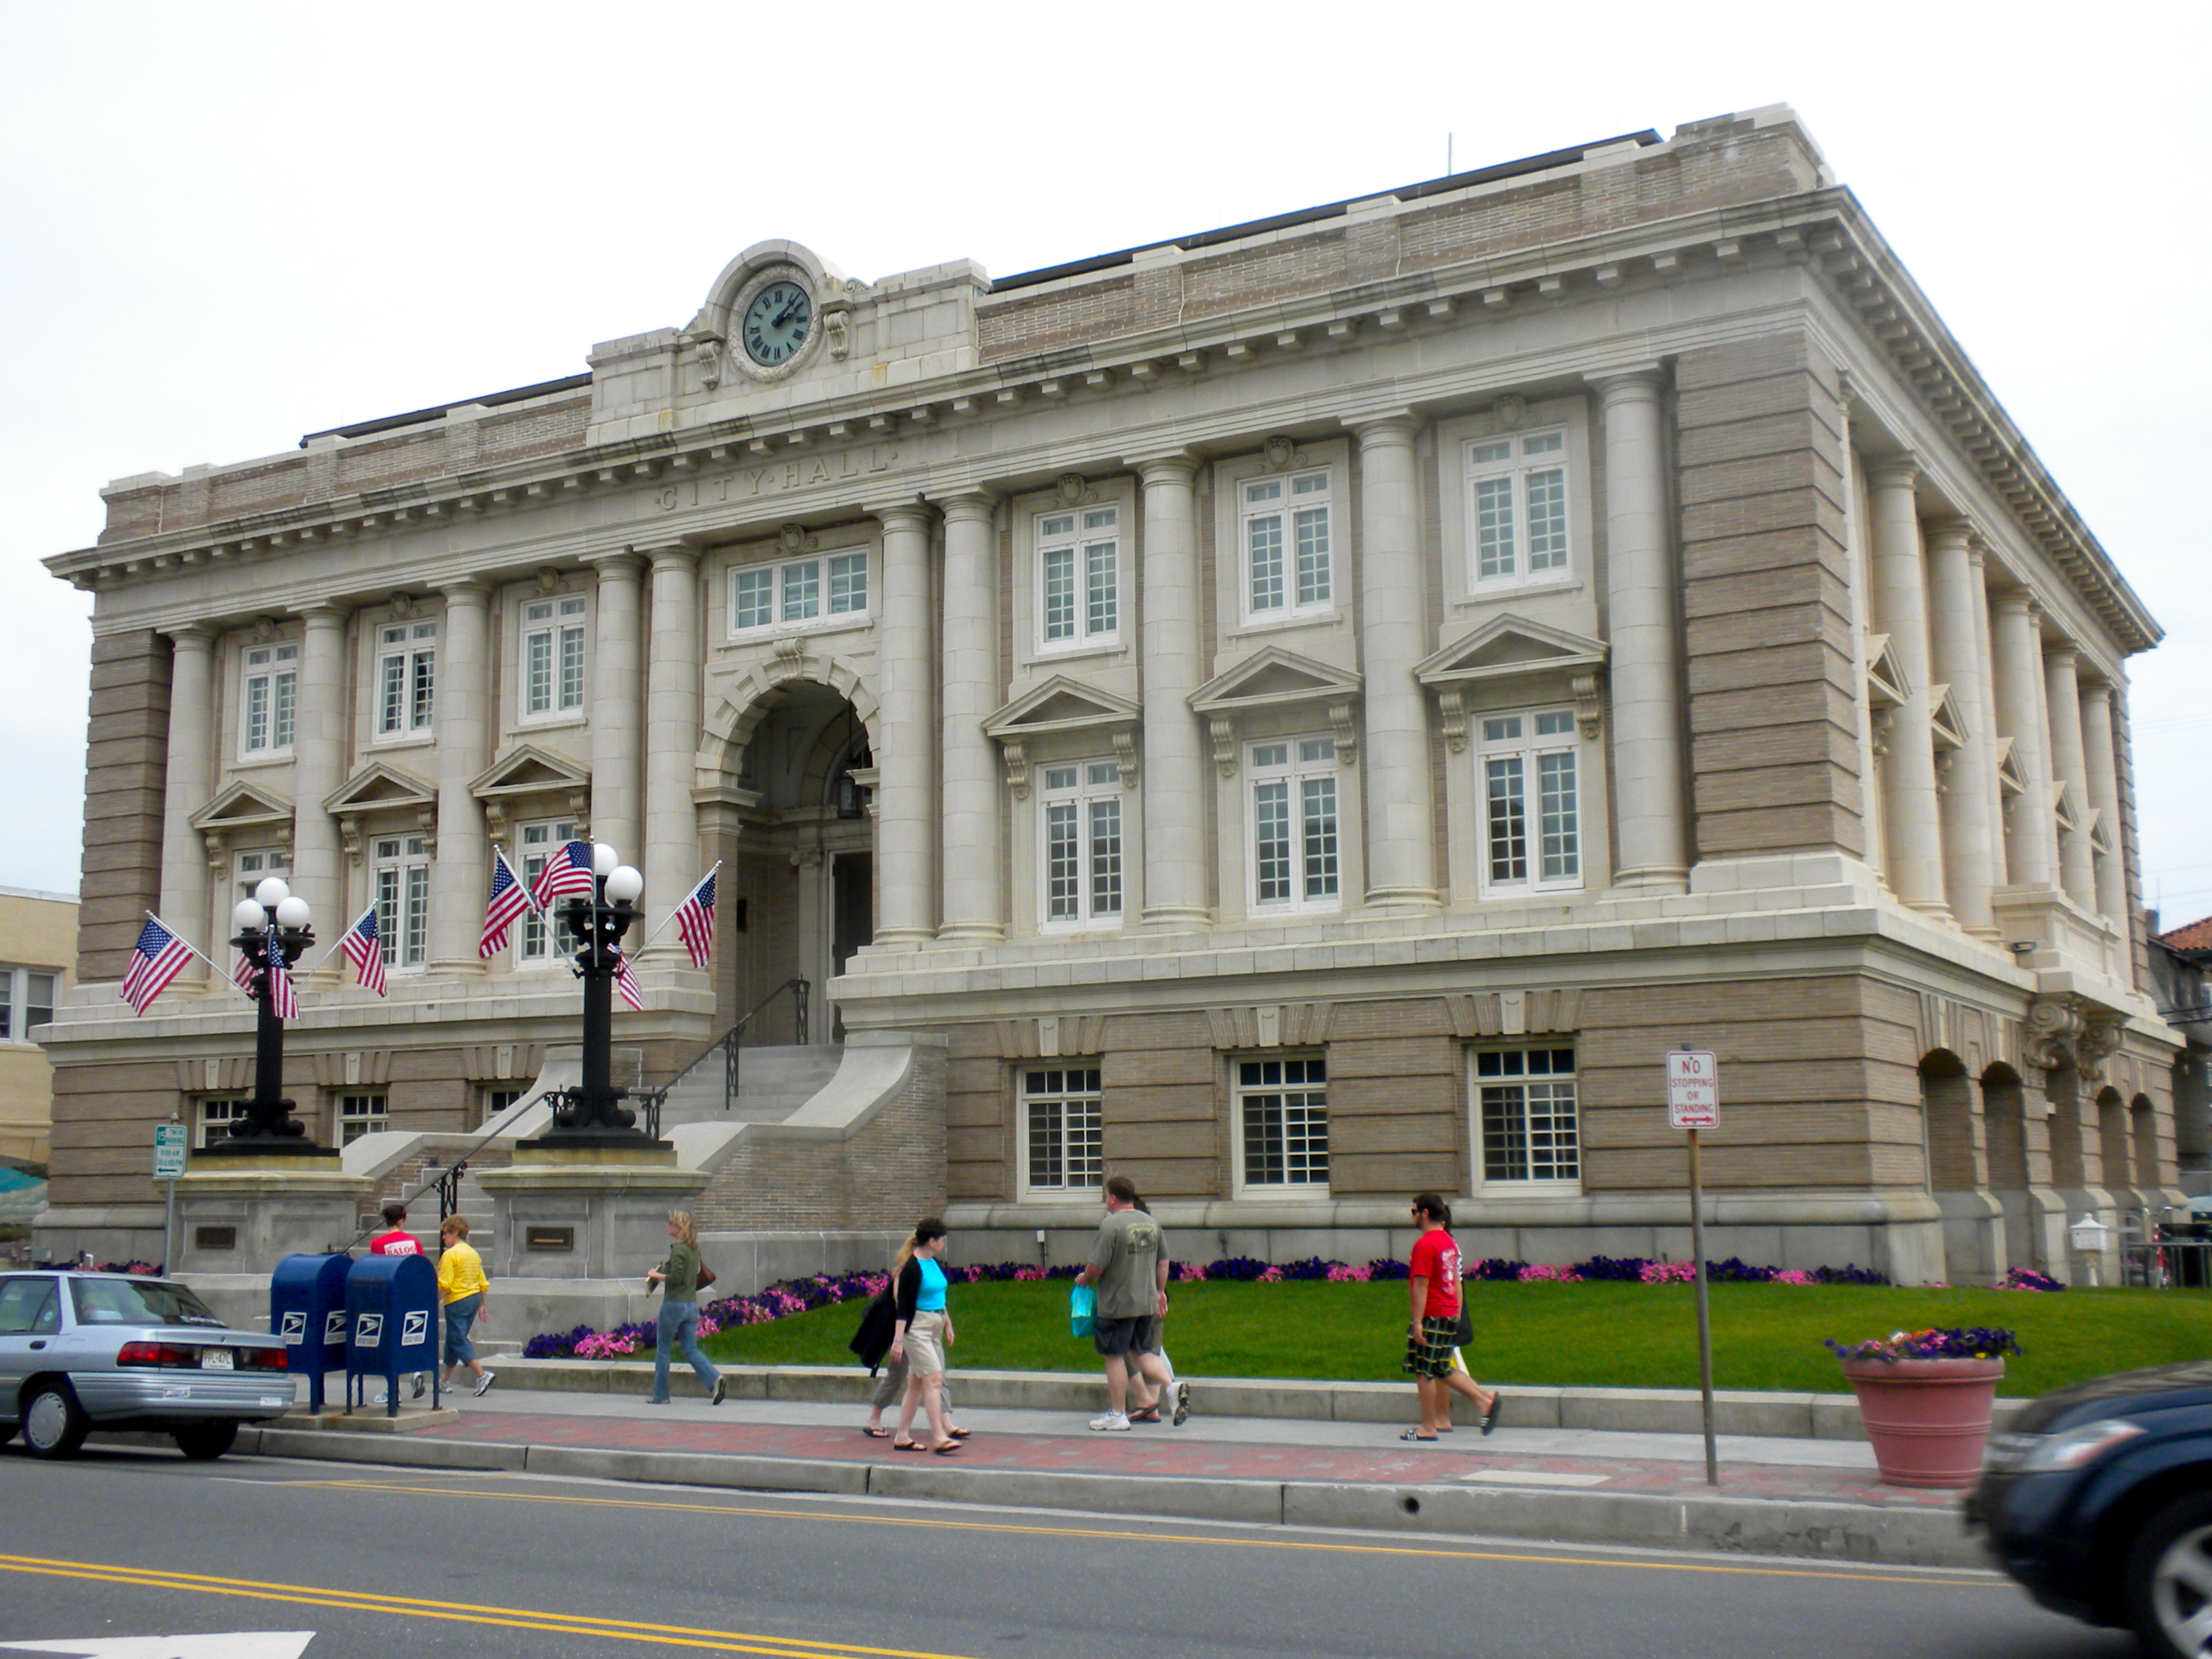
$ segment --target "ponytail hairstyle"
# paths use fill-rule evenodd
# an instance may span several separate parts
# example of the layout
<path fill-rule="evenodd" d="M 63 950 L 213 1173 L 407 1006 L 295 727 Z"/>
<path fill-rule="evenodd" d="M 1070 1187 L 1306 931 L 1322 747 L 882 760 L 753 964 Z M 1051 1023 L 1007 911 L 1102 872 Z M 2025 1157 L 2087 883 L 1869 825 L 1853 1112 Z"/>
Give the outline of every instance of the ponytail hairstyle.
<path fill-rule="evenodd" d="M 947 1230 L 940 1219 L 931 1216 L 919 1221 L 910 1237 L 902 1243 L 892 1266 L 891 1273 L 895 1282 L 921 1246 L 945 1236 Z"/>

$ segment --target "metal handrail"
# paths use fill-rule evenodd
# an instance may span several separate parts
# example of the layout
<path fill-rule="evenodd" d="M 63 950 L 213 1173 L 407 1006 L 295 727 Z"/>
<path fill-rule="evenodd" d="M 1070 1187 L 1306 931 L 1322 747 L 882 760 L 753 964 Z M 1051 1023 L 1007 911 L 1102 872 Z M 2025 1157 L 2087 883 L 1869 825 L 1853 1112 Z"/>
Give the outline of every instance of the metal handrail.
<path fill-rule="evenodd" d="M 404 1208 L 434 1188 L 439 1194 L 441 1232 L 445 1221 L 458 1210 L 459 1186 L 468 1168 L 469 1159 L 491 1140 L 499 1137 L 500 1131 L 495 1124 L 465 1148 L 452 1164 L 438 1170 L 436 1176 L 411 1192 L 403 1193 L 398 1201 Z M 356 1234 L 344 1249 L 349 1253 L 376 1233 L 380 1224 L 374 1223 Z M 516 1111 L 518 1106 L 536 1104 L 551 1097 L 557 1091 L 547 1090 L 526 1103 L 517 1103 L 498 1115 L 503 1120 Z"/>
<path fill-rule="evenodd" d="M 656 1108 L 680 1084 L 719 1050 L 725 1054 L 725 1085 L 724 1110 L 728 1111 L 739 1093 L 741 1037 L 750 1023 L 787 992 L 793 994 L 796 1044 L 804 1048 L 808 1042 L 808 1002 L 811 982 L 801 975 L 787 981 L 772 989 L 729 1029 L 714 1039 L 665 1083 L 641 1097 L 652 1099 Z"/>

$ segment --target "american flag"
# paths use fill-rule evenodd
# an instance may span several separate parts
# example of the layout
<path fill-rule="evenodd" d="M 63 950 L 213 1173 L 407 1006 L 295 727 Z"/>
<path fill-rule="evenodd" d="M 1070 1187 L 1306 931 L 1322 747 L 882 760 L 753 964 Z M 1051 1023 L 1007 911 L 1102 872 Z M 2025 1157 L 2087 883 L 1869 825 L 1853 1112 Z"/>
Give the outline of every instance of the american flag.
<path fill-rule="evenodd" d="M 276 1018 L 288 1021 L 299 1018 L 299 1006 L 292 979 L 284 962 L 283 950 L 272 941 L 268 951 L 268 963 L 264 989 Z"/>
<path fill-rule="evenodd" d="M 596 894 L 592 843 L 573 840 L 562 845 L 549 859 L 532 884 L 532 896 L 540 907 L 547 906 L 555 898 L 573 894 L 590 898 Z"/>
<path fill-rule="evenodd" d="M 711 957 L 715 923 L 716 886 L 714 872 L 710 872 L 694 889 L 675 912 L 674 921 L 694 968 L 706 968 Z"/>
<path fill-rule="evenodd" d="M 495 870 L 479 947 L 479 958 L 488 958 L 505 947 L 513 922 L 532 908 L 529 892 L 517 878 L 501 850 L 495 848 Z"/>
<path fill-rule="evenodd" d="M 644 1007 L 641 988 L 634 973 L 632 963 L 627 953 L 618 953 L 615 986 L 625 1002 L 633 1011 L 642 1012 Z"/>
<path fill-rule="evenodd" d="M 250 957 L 241 950 L 234 953 L 235 958 L 232 974 L 234 982 L 250 995 L 253 990 L 258 973 Z"/>
<path fill-rule="evenodd" d="M 135 945 L 131 963 L 119 988 L 124 999 L 140 1017 L 191 959 L 195 952 L 156 920 L 149 916 Z"/>
<path fill-rule="evenodd" d="M 386 995 L 387 985 L 375 904 L 370 904 L 340 941 L 340 951 L 356 969 L 358 983 L 381 997 Z"/>

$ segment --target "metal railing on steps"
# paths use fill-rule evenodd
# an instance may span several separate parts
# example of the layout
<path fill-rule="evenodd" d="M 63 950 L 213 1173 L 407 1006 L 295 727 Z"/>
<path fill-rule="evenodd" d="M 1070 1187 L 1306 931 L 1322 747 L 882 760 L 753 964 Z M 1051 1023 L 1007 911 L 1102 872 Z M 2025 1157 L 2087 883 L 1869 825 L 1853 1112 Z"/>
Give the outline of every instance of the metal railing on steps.
<path fill-rule="evenodd" d="M 808 1042 L 808 1006 L 811 983 L 803 976 L 787 980 L 768 993 L 733 1025 L 711 1042 L 665 1083 L 653 1090 L 642 1091 L 635 1098 L 648 1109 L 653 1133 L 657 1135 L 659 1109 L 672 1091 L 720 1053 L 723 1055 L 724 1089 L 723 1110 L 730 1111 L 740 1092 L 742 1040 L 749 1024 L 787 992 L 793 998 L 795 1045 L 804 1048 Z"/>
<path fill-rule="evenodd" d="M 434 1150 L 424 1173 L 435 1169 L 435 1176 L 410 1191 L 404 1191 L 398 1201 L 404 1207 L 434 1189 L 439 1194 L 441 1233 L 446 1220 L 458 1212 L 460 1184 L 468 1170 L 470 1159 L 485 1146 L 500 1135 L 496 1123 L 468 1146 L 449 1166 L 437 1166 Z M 380 1221 L 361 1230 L 345 1248 L 349 1252 L 361 1245 L 379 1231 Z M 549 1098 L 556 1091 L 548 1090 L 520 1106 L 534 1105 Z M 511 1107 L 501 1115 L 501 1120 L 518 1112 L 519 1107 Z"/>

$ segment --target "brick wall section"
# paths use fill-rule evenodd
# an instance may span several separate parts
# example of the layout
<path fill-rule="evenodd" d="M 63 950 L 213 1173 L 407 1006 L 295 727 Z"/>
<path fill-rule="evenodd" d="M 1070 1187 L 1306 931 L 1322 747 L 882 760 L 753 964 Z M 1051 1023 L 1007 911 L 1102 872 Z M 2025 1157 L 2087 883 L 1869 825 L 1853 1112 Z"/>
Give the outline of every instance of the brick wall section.
<path fill-rule="evenodd" d="M 1012 1114 L 1018 1109 L 1009 1079 L 1009 1066 L 1000 1058 L 1000 1029 L 994 1024 L 967 1024 L 950 1029 L 946 1080 L 946 1187 L 949 1201 L 968 1202 L 1011 1200 L 1018 1189 L 1019 1175 L 1013 1166 L 1018 1144 Z"/>
<path fill-rule="evenodd" d="M 1106 1173 L 1128 1175 L 1148 1198 L 1226 1193 L 1233 1170 L 1227 1138 L 1222 1070 L 1206 1018 L 1195 1012 L 1120 1016 L 1106 1021 L 1101 1066 L 1103 1097 L 1103 1147 Z"/>
<path fill-rule="evenodd" d="M 1832 848 L 1863 852 L 1845 543 L 1840 405 L 1836 368 L 1795 333 L 1689 353 L 1676 366 L 1679 482 L 1696 846 L 1702 857 Z"/>
<path fill-rule="evenodd" d="M 1340 1006 L 1334 1014 L 1328 1050 L 1331 1196 L 1363 1198 L 1425 1190 L 1459 1191 L 1467 1172 L 1460 1116 L 1462 1100 L 1461 1044 L 1449 1029 L 1443 1005 L 1435 999 Z"/>
<path fill-rule="evenodd" d="M 168 642 L 149 629 L 96 636 L 92 647 L 85 811 L 76 983 L 118 981 L 125 973 L 146 910 L 158 904 L 170 678 Z M 181 918 L 180 927 L 198 919 Z"/>

